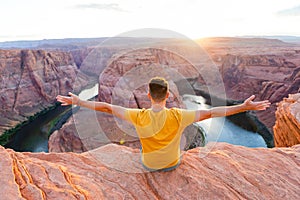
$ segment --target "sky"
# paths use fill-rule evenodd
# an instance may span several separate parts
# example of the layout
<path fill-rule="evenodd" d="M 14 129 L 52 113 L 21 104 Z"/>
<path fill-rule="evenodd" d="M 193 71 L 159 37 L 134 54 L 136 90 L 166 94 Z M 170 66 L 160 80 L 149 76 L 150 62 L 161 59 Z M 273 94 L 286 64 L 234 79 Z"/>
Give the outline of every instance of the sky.
<path fill-rule="evenodd" d="M 147 28 L 164 29 L 176 32 L 192 39 L 196 39 L 206 37 L 215 37 L 224 36 L 229 37 L 251 35 L 259 36 L 270 35 L 287 35 L 300 36 L 300 30 L 299 26 L 300 18 L 300 0 L 146 0 L 30 0 L 0 0 L 0 41 L 29 40 L 66 38 L 114 37 L 129 31 Z"/>

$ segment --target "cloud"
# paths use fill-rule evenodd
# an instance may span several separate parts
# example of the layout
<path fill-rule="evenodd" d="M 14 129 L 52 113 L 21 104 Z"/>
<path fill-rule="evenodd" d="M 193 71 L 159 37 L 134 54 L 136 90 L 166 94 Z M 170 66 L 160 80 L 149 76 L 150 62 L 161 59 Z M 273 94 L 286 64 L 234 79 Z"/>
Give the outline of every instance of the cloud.
<path fill-rule="evenodd" d="M 287 9 L 281 10 L 276 13 L 278 16 L 300 16 L 300 5 L 298 6 Z"/>
<path fill-rule="evenodd" d="M 121 12 L 127 12 L 119 6 L 120 5 L 115 3 L 105 4 L 97 4 L 93 3 L 91 4 L 79 4 L 74 6 L 73 8 L 78 9 L 90 9 L 107 10 L 111 10 Z"/>

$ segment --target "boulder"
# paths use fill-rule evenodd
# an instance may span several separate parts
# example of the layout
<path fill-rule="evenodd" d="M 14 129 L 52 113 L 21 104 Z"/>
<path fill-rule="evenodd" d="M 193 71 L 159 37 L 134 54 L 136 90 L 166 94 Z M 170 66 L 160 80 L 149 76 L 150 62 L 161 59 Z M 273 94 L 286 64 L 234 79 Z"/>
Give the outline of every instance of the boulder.
<path fill-rule="evenodd" d="M 276 112 L 276 122 L 274 128 L 273 126 L 274 134 L 275 146 L 280 147 L 289 147 L 298 144 L 300 144 L 300 93 L 296 93 L 298 94 L 291 94 L 286 98 L 285 98 L 279 103 L 278 104 Z"/>

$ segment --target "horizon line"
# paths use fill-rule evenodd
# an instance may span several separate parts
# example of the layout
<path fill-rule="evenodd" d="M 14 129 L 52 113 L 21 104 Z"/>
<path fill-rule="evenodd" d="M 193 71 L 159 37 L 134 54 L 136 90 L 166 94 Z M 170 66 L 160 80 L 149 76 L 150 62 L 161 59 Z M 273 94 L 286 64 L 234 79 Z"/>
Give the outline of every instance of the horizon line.
<path fill-rule="evenodd" d="M 161 39 L 185 39 L 187 38 L 179 37 L 161 37 L 135 36 L 116 36 L 112 37 L 108 36 L 102 36 L 98 37 L 73 37 L 53 38 L 33 39 L 8 40 L 4 40 L 2 41 L 0 37 L 0 43 L 19 42 L 34 42 L 52 40 L 63 40 L 82 39 L 96 39 L 115 38 L 142 38 Z M 299 38 L 300 40 L 300 35 L 277 35 L 271 34 L 273 35 L 247 35 L 227 36 L 207 36 L 196 38 L 189 38 L 192 40 L 198 40 L 212 38 L 245 38 L 243 39 L 252 38 L 261 38 L 270 39 L 270 37 L 282 37 Z"/>

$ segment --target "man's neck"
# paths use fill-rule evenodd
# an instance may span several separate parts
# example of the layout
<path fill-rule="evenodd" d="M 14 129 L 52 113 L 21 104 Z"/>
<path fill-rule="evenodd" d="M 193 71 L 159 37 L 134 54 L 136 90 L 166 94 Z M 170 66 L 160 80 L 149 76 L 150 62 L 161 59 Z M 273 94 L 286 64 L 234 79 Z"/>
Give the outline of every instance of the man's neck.
<path fill-rule="evenodd" d="M 166 102 L 164 101 L 160 102 L 152 102 L 151 108 L 153 110 L 151 111 L 158 112 L 164 109 L 166 104 Z"/>

